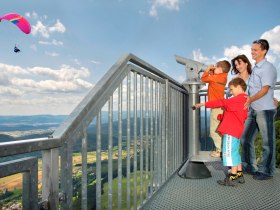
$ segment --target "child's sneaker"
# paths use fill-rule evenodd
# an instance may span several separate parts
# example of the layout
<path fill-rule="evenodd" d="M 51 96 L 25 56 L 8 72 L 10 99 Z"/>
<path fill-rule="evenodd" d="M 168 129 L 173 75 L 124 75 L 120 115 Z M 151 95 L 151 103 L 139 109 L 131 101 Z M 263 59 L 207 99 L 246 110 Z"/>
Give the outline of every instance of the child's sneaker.
<path fill-rule="evenodd" d="M 242 184 L 246 183 L 245 182 L 244 175 L 243 177 L 243 172 L 242 171 L 238 171 L 237 174 L 238 178 L 238 182 Z"/>
<path fill-rule="evenodd" d="M 237 174 L 238 178 L 238 182 L 242 184 L 246 182 L 245 181 L 243 174 L 243 171 L 238 171 Z M 228 173 L 230 176 L 231 172 L 231 169 L 228 169 Z"/>
<path fill-rule="evenodd" d="M 235 175 L 230 174 L 232 175 L 228 176 L 223 180 L 218 180 L 217 183 L 221 185 L 228 186 L 233 186 L 233 187 L 237 186 L 239 182 L 237 174 Z"/>

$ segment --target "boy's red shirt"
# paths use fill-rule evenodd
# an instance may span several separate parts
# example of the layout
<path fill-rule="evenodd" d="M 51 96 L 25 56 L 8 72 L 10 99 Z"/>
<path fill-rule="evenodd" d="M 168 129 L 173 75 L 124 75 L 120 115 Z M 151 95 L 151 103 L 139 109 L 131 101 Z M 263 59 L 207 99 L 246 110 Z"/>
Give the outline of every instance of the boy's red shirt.
<path fill-rule="evenodd" d="M 205 83 L 209 83 L 208 88 L 208 101 L 211 101 L 224 98 L 224 92 L 227 81 L 227 73 L 216 74 L 212 74 L 208 72 L 204 72 L 201 78 L 201 81 Z"/>
<path fill-rule="evenodd" d="M 246 118 L 247 120 L 248 113 L 248 109 L 244 109 L 244 105 L 247 99 L 246 96 L 248 95 L 244 93 L 245 94 L 240 94 L 234 97 L 232 97 L 228 99 L 223 99 L 212 101 L 206 102 L 205 105 L 208 108 L 216 108 L 220 107 L 224 108 L 224 112 L 221 123 L 220 124 L 217 130 L 219 132 L 223 135 L 226 134 L 236 137 L 236 138 L 240 139 L 241 136 L 244 129 L 244 125 Z"/>

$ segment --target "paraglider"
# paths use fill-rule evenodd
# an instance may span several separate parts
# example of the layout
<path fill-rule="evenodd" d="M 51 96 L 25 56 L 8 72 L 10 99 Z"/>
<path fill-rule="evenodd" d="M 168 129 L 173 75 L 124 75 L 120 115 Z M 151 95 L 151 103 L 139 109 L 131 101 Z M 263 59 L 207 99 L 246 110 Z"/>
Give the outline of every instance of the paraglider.
<path fill-rule="evenodd" d="M 6 20 L 11 22 L 17 26 L 20 30 L 26 34 L 29 34 L 31 31 L 31 27 L 29 23 L 25 18 L 18 14 L 14 13 L 9 13 L 7 14 L 6 14 L 0 17 L 0 23 L 2 20 Z"/>
<path fill-rule="evenodd" d="M 26 34 L 29 34 L 31 31 L 31 27 L 29 23 L 25 18 L 18 14 L 14 13 L 9 13 L 2 16 L 0 16 L 0 23 L 2 20 L 6 20 L 9 21 L 17 26 L 20 30 Z M 21 52 L 21 51 L 15 44 L 14 51 L 16 53 Z"/>

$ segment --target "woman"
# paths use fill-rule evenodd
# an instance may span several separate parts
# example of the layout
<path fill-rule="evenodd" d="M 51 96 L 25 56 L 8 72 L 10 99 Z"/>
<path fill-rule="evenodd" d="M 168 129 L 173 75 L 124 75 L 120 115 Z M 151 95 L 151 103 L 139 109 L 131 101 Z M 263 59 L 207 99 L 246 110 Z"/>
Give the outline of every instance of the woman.
<path fill-rule="evenodd" d="M 236 77 L 242 78 L 246 83 L 247 85 L 250 76 L 252 72 L 251 65 L 251 64 L 248 58 L 244 55 L 239 55 L 232 59 L 231 64 L 232 62 L 232 67 L 231 74 L 236 75 L 238 76 Z"/>

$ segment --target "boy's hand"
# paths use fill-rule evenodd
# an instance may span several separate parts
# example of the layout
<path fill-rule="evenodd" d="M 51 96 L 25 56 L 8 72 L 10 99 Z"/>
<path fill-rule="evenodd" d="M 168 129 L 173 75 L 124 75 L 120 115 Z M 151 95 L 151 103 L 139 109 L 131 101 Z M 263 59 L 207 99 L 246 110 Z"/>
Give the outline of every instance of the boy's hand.
<path fill-rule="evenodd" d="M 200 104 L 196 104 L 192 106 L 193 110 L 195 109 L 199 109 L 201 107 L 205 105 L 205 103 L 198 103 Z"/>
<path fill-rule="evenodd" d="M 205 71 L 208 72 L 210 72 L 214 70 L 215 68 L 216 67 L 212 64 L 208 66 Z"/>

